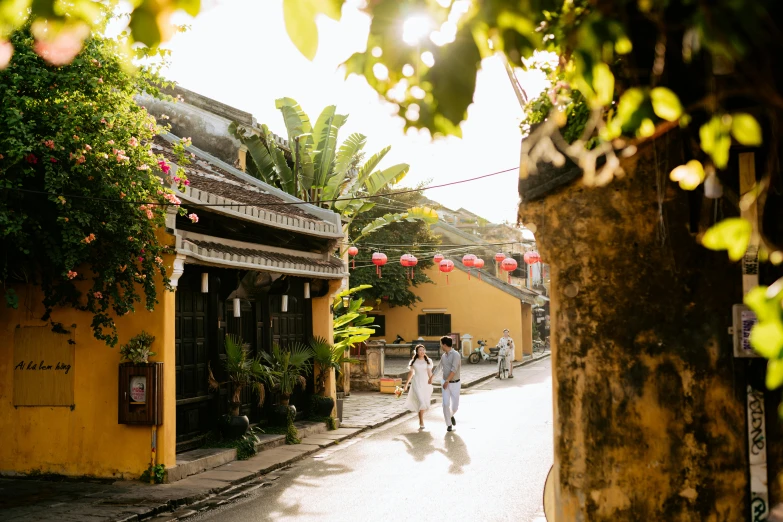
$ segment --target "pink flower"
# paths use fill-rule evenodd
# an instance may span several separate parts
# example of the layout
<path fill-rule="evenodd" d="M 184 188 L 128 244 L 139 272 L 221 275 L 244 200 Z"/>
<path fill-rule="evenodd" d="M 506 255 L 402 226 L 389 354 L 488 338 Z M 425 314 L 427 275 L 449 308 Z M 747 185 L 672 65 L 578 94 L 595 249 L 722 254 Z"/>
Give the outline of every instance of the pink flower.
<path fill-rule="evenodd" d="M 52 163 L 56 163 L 57 161 L 57 159 L 53 157 L 50 157 L 50 162 Z"/>
<path fill-rule="evenodd" d="M 106 118 L 101 118 L 100 122 L 104 124 L 105 124 L 108 122 L 104 119 Z"/>
<path fill-rule="evenodd" d="M 85 156 L 82 155 L 78 157 L 76 161 L 77 161 L 78 164 L 83 164 L 86 160 Z"/>
<path fill-rule="evenodd" d="M 91 233 L 91 234 L 83 239 L 82 242 L 88 244 L 95 240 L 96 238 L 95 234 L 93 233 Z"/>
<path fill-rule="evenodd" d="M 155 257 L 155 262 L 158 264 L 162 264 L 163 262 L 162 258 L 158 257 Z"/>
<path fill-rule="evenodd" d="M 139 166 L 138 165 L 137 170 L 142 171 L 144 171 L 149 170 L 149 166 L 145 164 L 143 164 Z"/>
<path fill-rule="evenodd" d="M 158 163 L 161 170 L 162 170 L 164 174 L 168 175 L 170 171 L 170 166 L 163 160 L 162 160 Z"/>
<path fill-rule="evenodd" d="M 51 149 L 54 149 L 55 147 L 54 141 L 52 140 L 46 140 L 44 143 L 45 146 Z"/>
<path fill-rule="evenodd" d="M 14 51 L 13 45 L 5 39 L 0 39 L 0 69 L 3 69 L 7 67 L 10 61 Z"/>
<path fill-rule="evenodd" d="M 104 83 L 103 78 L 101 77 L 99 77 L 98 82 L 100 84 Z"/>
<path fill-rule="evenodd" d="M 87 25 L 83 23 L 67 26 L 57 32 L 51 31 L 46 31 L 47 27 L 47 23 L 37 26 L 34 23 L 32 29 L 36 37 L 36 41 L 34 46 L 35 52 L 51 65 L 60 66 L 70 63 L 77 54 L 81 51 L 84 39 L 89 35 L 89 29 Z"/>
<path fill-rule="evenodd" d="M 188 217 L 193 223 L 197 223 L 199 219 L 197 215 L 198 214 L 192 213 L 188 215 Z"/>
<path fill-rule="evenodd" d="M 114 140 L 109 140 L 107 143 L 107 144 L 112 145 L 114 145 L 115 141 L 114 143 Z"/>
<path fill-rule="evenodd" d="M 78 274 L 77 272 L 70 270 L 69 269 L 67 276 L 70 279 L 74 279 Z"/>
<path fill-rule="evenodd" d="M 163 194 L 163 198 L 175 205 L 179 205 L 181 204 L 181 200 L 176 196 L 175 195 L 170 193 Z"/>
<path fill-rule="evenodd" d="M 182 179 L 176 176 L 175 177 L 174 175 L 173 180 L 175 183 L 179 183 L 181 180 Z"/>
<path fill-rule="evenodd" d="M 97 291 L 93 294 L 96 299 L 102 299 L 103 297 L 102 293 L 98 291 Z"/>
<path fill-rule="evenodd" d="M 87 151 L 91 151 L 92 149 L 92 148 L 89 144 L 84 146 Z"/>
<path fill-rule="evenodd" d="M 77 141 L 79 140 L 79 139 L 78 135 L 73 135 L 73 139 Z"/>
<path fill-rule="evenodd" d="M 25 161 L 30 164 L 37 164 L 38 161 L 36 156 L 34 154 L 30 153 L 24 157 Z"/>
<path fill-rule="evenodd" d="M 133 137 L 132 136 L 128 142 L 129 146 L 134 147 L 138 146 L 139 142 L 138 142 L 137 138 Z"/>
<path fill-rule="evenodd" d="M 184 182 L 185 187 L 186 186 L 189 186 L 190 185 L 190 181 L 186 179 Z"/>
<path fill-rule="evenodd" d="M 139 262 L 143 262 L 144 258 L 143 260 L 143 257 L 140 257 L 138 258 Z"/>

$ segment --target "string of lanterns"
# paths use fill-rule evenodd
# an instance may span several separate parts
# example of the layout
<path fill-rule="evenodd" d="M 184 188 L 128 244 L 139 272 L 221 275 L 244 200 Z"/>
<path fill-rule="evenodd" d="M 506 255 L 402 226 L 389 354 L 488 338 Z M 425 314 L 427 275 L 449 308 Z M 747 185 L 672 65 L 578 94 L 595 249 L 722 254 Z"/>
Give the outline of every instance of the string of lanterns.
<path fill-rule="evenodd" d="M 502 252 L 497 252 L 494 257 L 499 269 L 507 272 L 509 285 L 511 282 L 511 272 L 517 270 L 518 264 L 516 260 Z M 470 280 L 473 267 L 478 270 L 478 277 L 481 281 L 481 270 L 485 265 L 485 261 L 474 254 L 465 254 L 462 259 L 462 263 L 468 270 L 468 280 Z M 433 262 L 437 265 L 440 272 L 446 274 L 446 283 L 449 284 L 448 274 L 454 270 L 454 262 L 448 259 L 441 253 L 436 253 L 433 257 Z M 418 260 L 414 255 L 407 253 L 400 256 L 400 263 L 406 270 L 406 277 L 414 279 L 414 267 L 418 264 Z M 389 261 L 385 253 L 375 251 L 372 255 L 372 262 L 375 266 L 378 278 L 382 278 L 382 267 Z M 541 255 L 536 251 L 526 251 L 523 256 L 524 261 L 528 266 L 541 262 Z M 355 257 L 358 253 L 358 247 L 352 246 L 346 251 L 352 258 L 352 268 L 356 269 Z"/>

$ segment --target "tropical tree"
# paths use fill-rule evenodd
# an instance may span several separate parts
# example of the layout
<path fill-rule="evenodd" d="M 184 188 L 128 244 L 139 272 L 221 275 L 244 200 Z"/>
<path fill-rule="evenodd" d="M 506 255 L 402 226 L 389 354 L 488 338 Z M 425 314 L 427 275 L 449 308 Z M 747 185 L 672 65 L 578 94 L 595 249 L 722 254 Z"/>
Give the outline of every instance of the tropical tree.
<path fill-rule="evenodd" d="M 353 298 L 349 297 L 371 287 L 368 285 L 361 285 L 343 291 L 335 295 L 333 304 L 334 314 L 334 330 L 335 348 L 344 351 L 359 343 L 366 341 L 375 331 L 373 324 L 374 318 L 365 314 L 373 309 L 370 307 L 365 307 L 363 298 Z M 347 304 L 342 299 L 348 297 Z"/>
<path fill-rule="evenodd" d="M 227 334 L 224 341 L 226 357 L 223 362 L 227 380 L 220 383 L 214 376 L 210 365 L 208 363 L 208 383 L 211 390 L 218 391 L 221 386 L 228 384 L 231 388 L 230 412 L 234 416 L 238 416 L 241 403 L 241 393 L 247 387 L 253 387 L 258 397 L 258 405 L 262 406 L 265 399 L 265 385 L 275 387 L 279 376 L 269 367 L 264 365 L 260 357 L 252 357 L 248 348 L 238 336 Z"/>
<path fill-rule="evenodd" d="M 411 306 L 421 300 L 415 293 L 416 286 L 432 282 L 425 271 L 433 265 L 432 256 L 436 247 L 430 245 L 440 244 L 440 238 L 431 232 L 430 227 L 420 220 L 396 222 L 376 232 L 363 244 L 352 238 L 362 239 L 361 231 L 367 223 L 383 217 L 383 209 L 377 207 L 370 210 L 352 223 L 349 235 L 359 248 L 355 261 L 359 266 L 351 271 L 350 282 L 351 287 L 362 286 L 366 289 L 357 294 L 369 302 L 378 302 L 382 301 L 391 306 Z M 400 206 L 422 205 L 425 200 L 420 192 L 403 192 L 391 190 L 382 192 L 389 195 L 389 200 Z M 371 256 L 375 249 L 382 250 L 388 255 L 390 262 L 383 267 L 383 277 L 379 279 L 371 263 Z M 417 256 L 418 260 L 411 279 L 407 273 L 408 269 L 404 267 L 397 261 L 401 255 L 409 252 Z M 411 245 L 411 247 L 382 247 L 378 245 Z"/>
<path fill-rule="evenodd" d="M 357 364 L 360 360 L 346 357 L 344 348 L 330 344 L 327 340 L 321 337 L 316 337 L 311 340 L 310 345 L 313 352 L 313 361 L 319 365 L 321 371 L 319 372 L 316 383 L 316 391 L 323 394 L 326 390 L 326 377 L 328 369 L 334 369 L 335 374 L 338 378 L 341 376 L 344 364 Z"/>
<path fill-rule="evenodd" d="M 314 125 L 298 103 L 289 97 L 276 100 L 276 106 L 283 115 L 287 131 L 288 147 L 283 146 L 265 124 L 258 128 L 249 129 L 233 122 L 228 131 L 243 143 L 248 153 L 247 172 L 259 179 L 303 200 L 339 213 L 344 219 L 346 230 L 357 216 L 375 207 L 375 202 L 369 199 L 401 181 L 409 171 L 409 165 L 402 163 L 380 170 L 378 166 L 391 149 L 390 145 L 366 159 L 363 151 L 367 138 L 364 134 L 353 133 L 342 143 L 337 142 L 339 132 L 349 116 L 337 114 L 335 106 L 327 106 L 320 114 Z M 360 235 L 364 236 L 391 223 L 407 220 L 422 220 L 433 224 L 437 219 L 435 212 L 427 207 L 413 207 L 404 212 L 385 214 L 364 227 Z"/>

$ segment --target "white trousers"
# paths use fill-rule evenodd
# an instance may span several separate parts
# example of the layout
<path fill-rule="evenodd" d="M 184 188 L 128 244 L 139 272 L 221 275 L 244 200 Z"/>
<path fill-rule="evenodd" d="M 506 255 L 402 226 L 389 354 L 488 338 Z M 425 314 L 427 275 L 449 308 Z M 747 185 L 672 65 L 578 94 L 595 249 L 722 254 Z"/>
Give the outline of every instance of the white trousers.
<path fill-rule="evenodd" d="M 442 398 L 444 417 L 447 426 L 452 426 L 451 417 L 457 412 L 459 405 L 461 382 L 450 382 L 447 387 L 442 388 Z"/>

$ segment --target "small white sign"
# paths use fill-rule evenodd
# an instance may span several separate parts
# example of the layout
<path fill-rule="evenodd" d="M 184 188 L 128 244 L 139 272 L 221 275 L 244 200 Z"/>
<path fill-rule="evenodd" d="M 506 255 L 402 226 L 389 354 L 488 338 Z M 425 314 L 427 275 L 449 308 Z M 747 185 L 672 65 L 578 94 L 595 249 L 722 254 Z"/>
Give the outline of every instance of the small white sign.
<path fill-rule="evenodd" d="M 130 380 L 130 393 L 132 401 L 137 402 L 146 402 L 146 376 L 133 376 Z"/>
<path fill-rule="evenodd" d="M 756 314 L 743 305 L 733 305 L 733 311 L 734 353 L 735 357 L 759 357 L 753 349 L 750 343 L 750 331 L 757 322 Z"/>

